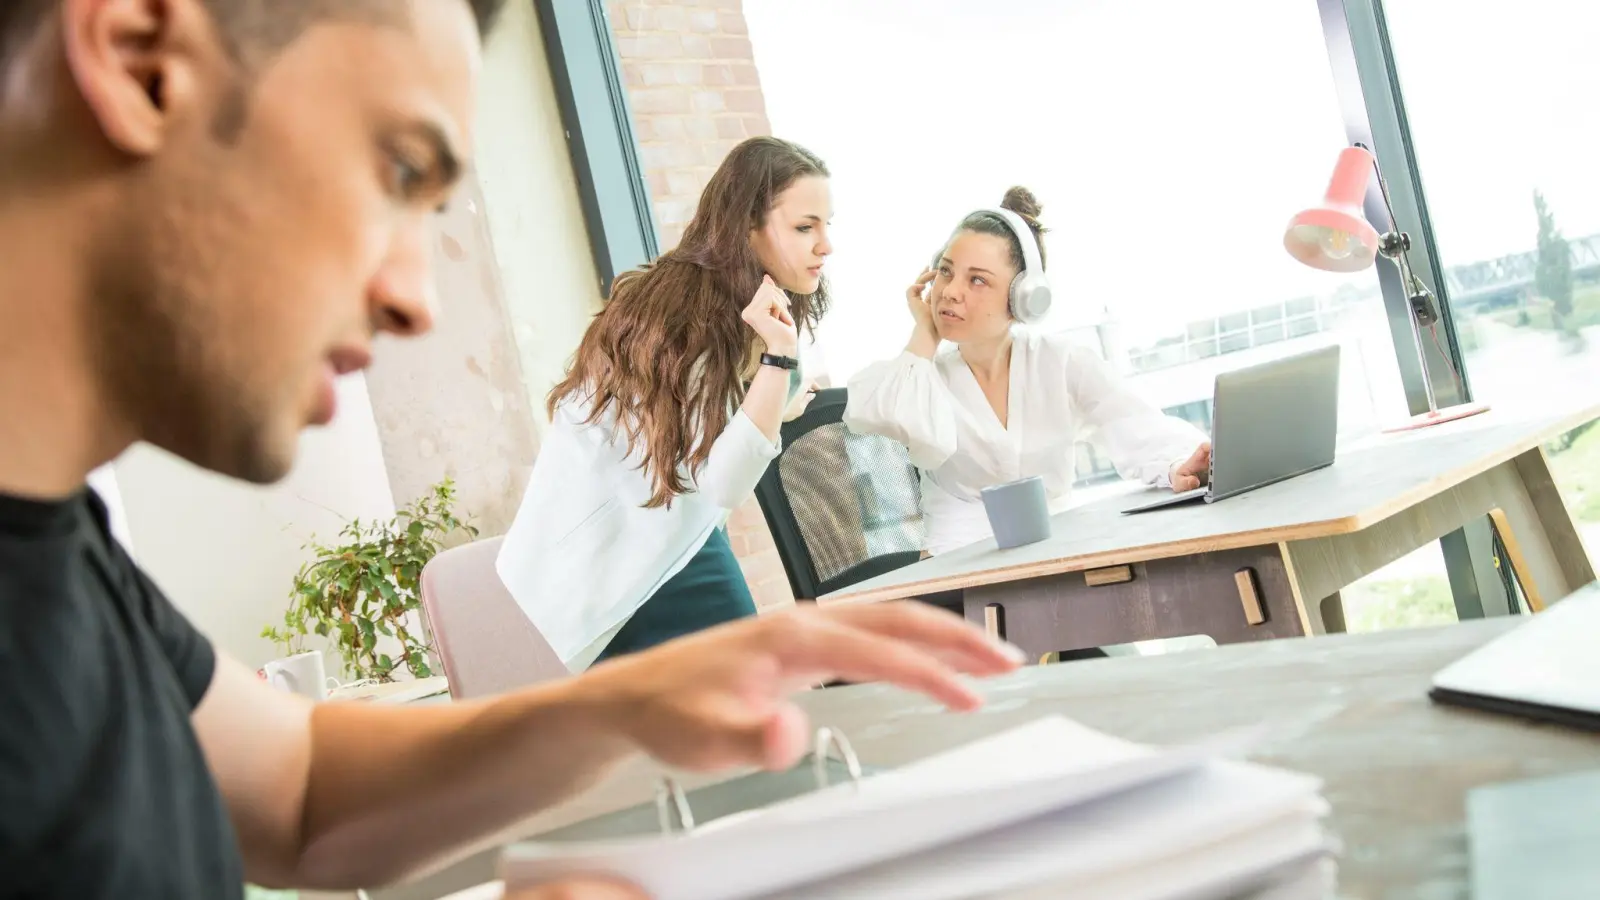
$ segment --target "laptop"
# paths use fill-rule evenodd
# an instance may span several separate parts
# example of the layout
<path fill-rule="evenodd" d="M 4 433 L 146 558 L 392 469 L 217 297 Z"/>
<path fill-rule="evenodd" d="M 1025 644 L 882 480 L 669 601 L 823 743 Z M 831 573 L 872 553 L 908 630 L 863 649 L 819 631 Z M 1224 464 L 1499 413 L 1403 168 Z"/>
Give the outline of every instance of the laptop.
<path fill-rule="evenodd" d="M 1337 428 L 1340 346 L 1336 345 L 1217 375 L 1214 386 L 1212 456 L 1209 478 L 1204 486 L 1184 493 L 1167 493 L 1122 512 L 1132 514 L 1196 502 L 1214 502 L 1331 465 L 1335 459 Z"/>
<path fill-rule="evenodd" d="M 1519 626 L 1436 673 L 1429 696 L 1436 702 L 1554 722 L 1587 730 L 1600 731 L 1600 586 L 1591 585 L 1556 603 Z"/>

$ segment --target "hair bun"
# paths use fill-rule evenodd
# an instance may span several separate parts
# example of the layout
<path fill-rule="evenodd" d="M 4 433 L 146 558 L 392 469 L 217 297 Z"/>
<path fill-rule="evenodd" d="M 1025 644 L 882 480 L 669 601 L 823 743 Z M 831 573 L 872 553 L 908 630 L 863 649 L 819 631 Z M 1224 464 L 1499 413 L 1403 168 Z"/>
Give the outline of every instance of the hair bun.
<path fill-rule="evenodd" d="M 1014 212 L 1030 220 L 1036 220 L 1042 212 L 1042 206 L 1036 197 L 1028 188 L 1020 186 L 1013 186 L 1006 191 L 1000 205 L 1004 209 Z"/>

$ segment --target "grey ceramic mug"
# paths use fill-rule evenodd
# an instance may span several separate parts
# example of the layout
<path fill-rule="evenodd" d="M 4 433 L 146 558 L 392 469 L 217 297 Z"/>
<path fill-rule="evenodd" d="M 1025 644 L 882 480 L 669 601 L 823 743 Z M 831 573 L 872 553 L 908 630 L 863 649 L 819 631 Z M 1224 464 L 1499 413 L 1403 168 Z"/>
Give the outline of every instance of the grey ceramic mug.
<path fill-rule="evenodd" d="M 1042 477 L 1034 476 L 1016 481 L 983 489 L 981 495 L 998 547 L 1006 549 L 1042 541 L 1052 536 L 1048 501 Z"/>

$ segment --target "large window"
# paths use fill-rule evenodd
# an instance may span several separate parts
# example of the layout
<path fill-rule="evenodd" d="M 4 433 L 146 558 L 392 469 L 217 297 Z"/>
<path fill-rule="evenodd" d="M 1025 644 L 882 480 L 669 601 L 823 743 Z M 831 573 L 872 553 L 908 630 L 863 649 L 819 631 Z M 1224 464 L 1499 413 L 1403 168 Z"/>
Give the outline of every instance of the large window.
<path fill-rule="evenodd" d="M 1600 5 L 1562 0 L 1528 0 L 1512 5 L 1484 0 L 1387 0 L 1385 7 L 1423 188 L 1429 205 L 1437 251 L 1447 271 L 1447 288 L 1475 399 L 1521 409 L 1570 408 L 1576 395 L 1600 395 L 1600 171 L 1594 111 L 1600 88 L 1595 42 L 1600 33 Z"/>
<path fill-rule="evenodd" d="M 656 156 L 649 180 L 658 203 L 679 210 L 682 189 L 719 157 L 705 141 L 773 131 L 819 151 L 834 171 L 836 253 L 829 266 L 836 302 L 811 358 L 836 384 L 901 348 L 909 327 L 902 294 L 964 212 L 995 203 L 1009 184 L 1026 184 L 1043 199 L 1058 306 L 1042 327 L 1068 333 L 1103 356 L 1158 407 L 1197 419 L 1218 373 L 1335 343 L 1343 348 L 1339 438 L 1347 446 L 1404 417 L 1423 395 L 1413 345 L 1400 330 L 1405 300 L 1385 263 L 1351 277 L 1317 272 L 1294 263 L 1281 247 L 1288 216 L 1319 199 L 1337 150 L 1353 140 L 1375 145 L 1395 188 L 1397 204 L 1456 327 L 1425 353 L 1459 363 L 1477 399 L 1532 412 L 1600 392 L 1600 171 L 1592 163 L 1587 107 L 1600 90 L 1600 68 L 1586 62 L 1600 7 L 1563 0 L 1510 5 L 1486 0 L 1155 0 L 1016 0 L 992 5 L 950 0 L 739 0 L 743 15 L 620 4 L 632 36 L 621 56 Z M 1461 610 L 1495 609 L 1506 594 L 1487 572 L 1491 538 L 1480 522 L 1342 592 L 1353 630 L 1452 618 L 1451 583 L 1462 589 Z M 1557 442 L 1552 461 L 1581 523 L 1600 524 L 1600 429 Z M 1118 488 L 1110 461 L 1085 445 L 1077 451 L 1080 500 Z M 649 223 L 631 212 L 618 229 Z"/>
<path fill-rule="evenodd" d="M 1489 0 L 1385 0 L 1384 6 L 1420 176 L 1466 372 L 1475 398 L 1515 413 L 1567 410 L 1600 395 L 1600 177 L 1593 109 L 1600 92 L 1600 65 L 1595 64 L 1595 37 L 1600 34 L 1600 5 L 1569 0 L 1532 0 L 1510 5 Z M 1584 429 L 1547 448 L 1553 470 L 1588 546 L 1600 539 L 1600 429 Z M 1427 575 L 1375 588 L 1396 595 L 1410 591 L 1413 612 L 1404 623 L 1454 618 L 1448 587 L 1442 578 Z"/>
<path fill-rule="evenodd" d="M 835 253 L 829 265 L 836 301 L 819 341 L 834 383 L 901 348 L 910 329 L 902 294 L 966 211 L 996 203 L 1009 184 L 1026 184 L 1042 199 L 1057 307 L 1043 327 L 1067 332 L 1103 354 L 1157 407 L 1184 408 L 1210 399 L 1216 373 L 1333 343 L 1344 345 L 1341 426 L 1345 439 L 1365 434 L 1407 412 L 1375 273 L 1340 276 L 1306 269 L 1283 252 L 1282 233 L 1290 214 L 1320 198 L 1331 160 L 1346 140 L 1315 2 L 1239 0 L 1213 4 L 1166 0 L 1136 4 L 1097 0 L 1050 3 L 975 4 L 953 0 L 814 0 L 743 0 L 773 131 L 818 151 L 833 171 Z M 1103 477 L 1100 465 L 1078 474 L 1087 482 Z"/>
<path fill-rule="evenodd" d="M 1338 275 L 1309 270 L 1289 258 L 1281 243 L 1288 216 L 1319 199 L 1332 161 L 1348 140 L 1317 5 L 1309 0 L 1230 0 L 1208 4 L 1176 0 L 977 4 L 947 0 L 813 0 L 743 0 L 774 133 L 805 143 L 828 161 L 834 175 L 836 253 L 829 265 L 836 302 L 819 340 L 835 384 L 870 362 L 897 353 L 910 329 L 902 293 L 966 211 L 995 203 L 1011 183 L 1030 186 L 1044 203 L 1051 277 L 1061 301 L 1043 327 L 1068 332 L 1101 353 L 1157 406 L 1193 417 L 1209 403 L 1216 374 L 1334 343 L 1342 345 L 1341 441 L 1361 439 L 1408 414 L 1376 272 Z M 1428 592 L 1447 583 L 1441 554 L 1435 547 L 1345 591 L 1347 618 L 1356 629 L 1426 619 L 1440 599 Z M 1119 489 L 1110 462 L 1087 446 L 1077 454 L 1080 499 Z"/>

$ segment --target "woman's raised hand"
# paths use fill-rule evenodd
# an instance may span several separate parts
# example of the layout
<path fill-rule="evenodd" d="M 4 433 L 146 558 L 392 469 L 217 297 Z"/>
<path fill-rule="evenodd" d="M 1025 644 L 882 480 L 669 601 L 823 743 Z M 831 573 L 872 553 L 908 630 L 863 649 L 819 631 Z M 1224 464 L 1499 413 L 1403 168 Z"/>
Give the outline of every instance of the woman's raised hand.
<path fill-rule="evenodd" d="M 796 324 L 790 312 L 788 296 L 777 286 L 770 276 L 764 276 L 761 284 L 740 317 L 752 328 L 765 344 L 766 352 L 781 356 L 794 357 L 798 351 L 798 333 Z"/>

